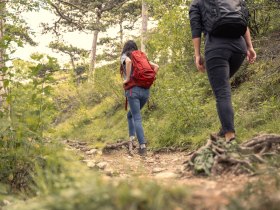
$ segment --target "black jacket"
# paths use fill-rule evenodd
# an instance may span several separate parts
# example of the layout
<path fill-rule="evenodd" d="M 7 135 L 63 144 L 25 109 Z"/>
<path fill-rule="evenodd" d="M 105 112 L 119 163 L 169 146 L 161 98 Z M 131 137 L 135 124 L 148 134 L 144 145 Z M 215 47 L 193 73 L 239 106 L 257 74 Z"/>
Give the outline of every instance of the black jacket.
<path fill-rule="evenodd" d="M 189 13 L 192 35 L 193 38 L 200 37 L 202 32 L 206 33 L 204 34 L 210 33 L 214 35 L 214 31 L 219 26 L 221 30 L 220 24 L 228 26 L 222 31 L 226 31 L 226 33 L 234 33 L 226 35 L 230 36 L 237 33 L 237 37 L 246 32 L 249 14 L 246 5 L 245 0 L 219 0 L 221 1 L 215 0 L 193 0 L 190 6 Z"/>
<path fill-rule="evenodd" d="M 189 13 L 190 23 L 191 27 L 192 37 L 193 38 L 201 37 L 201 34 L 202 32 L 206 34 L 209 29 L 207 31 L 207 21 L 205 13 L 206 13 L 204 7 L 202 7 L 201 2 L 201 0 L 193 0 L 190 6 Z"/>

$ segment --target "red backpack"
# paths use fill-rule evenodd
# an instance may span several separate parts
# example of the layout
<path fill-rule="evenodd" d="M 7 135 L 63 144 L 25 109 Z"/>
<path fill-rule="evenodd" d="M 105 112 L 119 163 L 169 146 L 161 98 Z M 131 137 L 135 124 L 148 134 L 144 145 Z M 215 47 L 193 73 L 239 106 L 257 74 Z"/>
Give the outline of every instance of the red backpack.
<path fill-rule="evenodd" d="M 135 86 L 143 87 L 148 89 L 153 83 L 156 78 L 156 73 L 150 64 L 145 53 L 139 50 L 134 50 L 136 51 L 132 51 L 130 58 L 132 62 L 132 69 L 130 81 L 124 85 L 124 90 L 128 90 Z"/>

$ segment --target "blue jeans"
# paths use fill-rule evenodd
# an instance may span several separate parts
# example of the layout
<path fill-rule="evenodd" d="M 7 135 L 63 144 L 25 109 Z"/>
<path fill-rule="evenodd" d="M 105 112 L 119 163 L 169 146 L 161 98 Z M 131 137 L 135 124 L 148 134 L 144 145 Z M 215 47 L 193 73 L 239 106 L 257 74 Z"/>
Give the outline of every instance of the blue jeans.
<path fill-rule="evenodd" d="M 207 52 L 205 55 L 207 74 L 213 91 L 216 99 L 216 106 L 218 114 L 222 127 L 222 133 L 231 132 L 235 132 L 234 125 L 234 113 L 232 105 L 231 96 L 231 90 L 230 79 L 237 71 L 243 62 L 246 55 L 241 53 L 236 53 L 226 49 L 218 49 Z"/>
<path fill-rule="evenodd" d="M 149 89 L 146 89 L 139 87 L 136 86 L 131 89 L 126 91 L 125 93 L 128 100 L 128 102 L 130 109 L 128 113 L 127 114 L 128 126 L 129 132 L 129 136 L 135 136 L 135 134 L 136 134 L 139 144 L 145 144 L 146 142 L 144 136 L 144 130 L 143 130 L 141 113 L 140 111 L 146 103 L 149 97 Z"/>

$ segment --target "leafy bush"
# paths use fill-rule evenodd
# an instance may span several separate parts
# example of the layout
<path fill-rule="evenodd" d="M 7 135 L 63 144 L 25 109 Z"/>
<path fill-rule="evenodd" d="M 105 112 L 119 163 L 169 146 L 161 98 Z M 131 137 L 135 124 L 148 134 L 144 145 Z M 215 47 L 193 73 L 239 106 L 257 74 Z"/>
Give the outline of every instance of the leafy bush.
<path fill-rule="evenodd" d="M 59 147 L 52 147 L 52 150 L 48 149 L 40 137 L 34 133 L 30 132 L 22 127 L 23 128 L 19 128 L 13 129 L 10 126 L 5 129 L 0 131 L 0 182 L 9 185 L 9 190 L 14 192 L 23 191 L 33 194 L 38 191 L 38 184 L 36 180 L 39 171 L 51 172 L 53 177 L 45 177 L 41 176 L 40 178 L 44 180 L 45 183 L 48 183 L 50 188 L 54 188 L 51 183 L 53 179 L 61 173 L 62 167 L 62 162 L 53 161 L 57 159 L 57 157 L 55 157 Z"/>
<path fill-rule="evenodd" d="M 23 191 L 33 194 L 39 190 L 38 178 L 40 173 L 42 182 L 53 189 L 54 181 L 61 174 L 62 162 L 56 162 L 59 149 L 57 145 L 52 147 L 45 142 L 45 131 L 50 128 L 56 112 L 52 98 L 54 81 L 53 74 L 59 67 L 55 59 L 48 56 L 37 54 L 32 55 L 34 62 L 26 62 L 19 60 L 14 61 L 13 71 L 18 72 L 7 82 L 9 90 L 5 96 L 5 100 L 1 107 L 0 132 L 0 182 L 9 186 L 9 190 L 18 192 Z M 52 176 L 48 177 L 44 176 L 46 171 L 52 172 Z"/>

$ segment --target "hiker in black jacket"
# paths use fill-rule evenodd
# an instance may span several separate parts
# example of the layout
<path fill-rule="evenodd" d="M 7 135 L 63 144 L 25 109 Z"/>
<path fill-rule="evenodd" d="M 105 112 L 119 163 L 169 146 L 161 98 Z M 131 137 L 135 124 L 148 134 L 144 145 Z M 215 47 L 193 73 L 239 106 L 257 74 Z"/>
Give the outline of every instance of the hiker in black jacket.
<path fill-rule="evenodd" d="M 234 118 L 234 113 L 231 100 L 231 92 L 230 79 L 240 67 L 246 56 L 249 63 L 254 63 L 256 58 L 256 54 L 251 41 L 250 31 L 246 24 L 249 16 L 244 0 L 237 1 L 227 0 L 193 0 L 190 6 L 189 13 L 195 56 L 195 63 L 197 68 L 201 73 L 207 71 L 208 78 L 216 99 L 216 106 L 221 125 L 221 129 L 217 136 L 223 136 L 227 142 L 235 139 Z M 205 61 L 200 51 L 201 38 L 201 33 L 204 33 L 205 39 Z M 227 14 L 229 10 L 234 10 L 229 15 Z"/>

